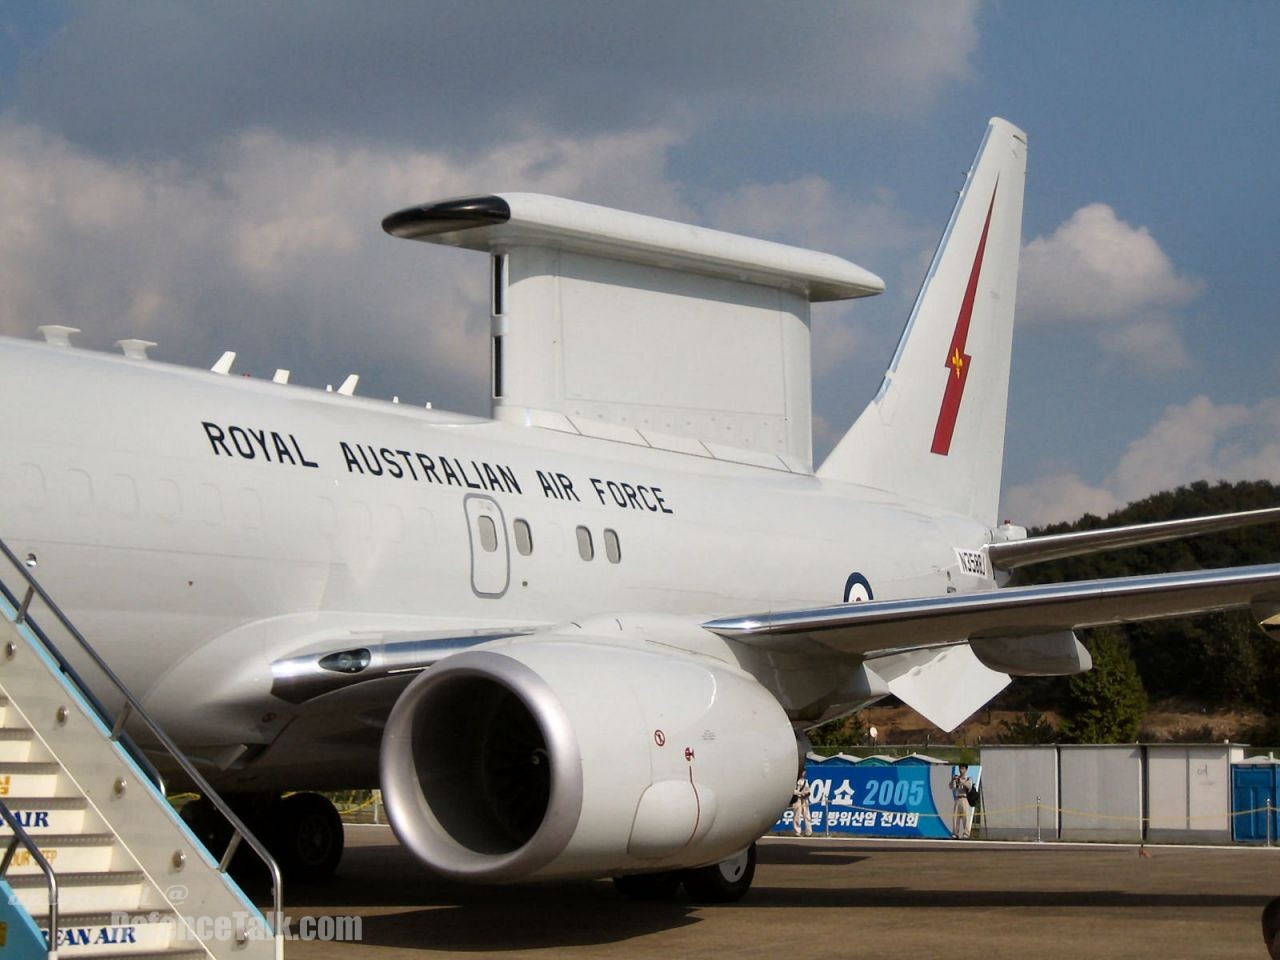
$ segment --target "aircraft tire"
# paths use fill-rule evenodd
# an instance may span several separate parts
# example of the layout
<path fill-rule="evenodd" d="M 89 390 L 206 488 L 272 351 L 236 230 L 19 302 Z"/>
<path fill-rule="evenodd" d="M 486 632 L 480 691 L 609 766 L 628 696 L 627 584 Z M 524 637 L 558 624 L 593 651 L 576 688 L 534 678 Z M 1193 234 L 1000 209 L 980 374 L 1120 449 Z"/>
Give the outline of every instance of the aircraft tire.
<path fill-rule="evenodd" d="M 274 807 L 271 817 L 268 846 L 277 858 L 285 879 L 293 882 L 310 883 L 322 881 L 332 876 L 342 856 L 344 845 L 344 828 L 337 810 L 329 800 L 316 793 L 298 793 L 282 798 Z"/>
<path fill-rule="evenodd" d="M 753 881 L 757 858 L 756 844 L 753 844 L 744 851 L 717 864 L 705 867 L 683 871 L 680 877 L 691 900 L 696 903 L 727 903 L 739 900 L 747 893 Z"/>
<path fill-rule="evenodd" d="M 627 875 L 613 878 L 614 884 L 619 893 L 629 899 L 641 901 L 658 901 L 674 899 L 679 890 L 682 875 L 674 870 L 656 873 Z"/>

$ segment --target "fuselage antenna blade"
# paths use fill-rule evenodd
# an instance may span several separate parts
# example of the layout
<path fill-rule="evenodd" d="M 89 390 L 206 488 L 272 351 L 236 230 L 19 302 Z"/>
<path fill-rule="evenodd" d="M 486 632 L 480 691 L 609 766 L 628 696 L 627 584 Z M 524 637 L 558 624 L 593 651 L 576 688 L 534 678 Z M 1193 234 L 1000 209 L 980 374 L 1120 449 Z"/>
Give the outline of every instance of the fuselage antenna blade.
<path fill-rule="evenodd" d="M 147 352 L 149 348 L 157 346 L 156 342 L 135 338 L 116 340 L 116 345 L 121 348 L 125 357 L 136 360 L 146 360 L 150 359 Z"/>
<path fill-rule="evenodd" d="M 48 344 L 58 347 L 72 347 L 70 336 L 79 333 L 81 329 L 58 324 L 40 325 L 38 329 Z"/>

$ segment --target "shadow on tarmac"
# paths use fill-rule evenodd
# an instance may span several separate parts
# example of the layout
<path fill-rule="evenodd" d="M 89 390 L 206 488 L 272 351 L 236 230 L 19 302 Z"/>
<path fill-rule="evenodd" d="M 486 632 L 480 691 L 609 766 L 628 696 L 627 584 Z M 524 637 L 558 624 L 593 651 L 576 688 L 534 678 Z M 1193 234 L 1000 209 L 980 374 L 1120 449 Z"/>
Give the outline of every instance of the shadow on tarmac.
<path fill-rule="evenodd" d="M 500 886 L 471 886 L 444 879 L 424 869 L 397 845 L 354 845 L 347 850 L 337 876 L 321 884 L 287 886 L 287 914 L 361 914 L 362 941 L 377 946 L 493 954 L 532 949 L 611 944 L 694 926 L 737 910 L 758 911 L 788 909 L 844 911 L 907 908 L 1085 908 L 1103 913 L 1143 908 L 1171 911 L 1258 906 L 1257 894 L 1190 892 L 1189 888 L 1135 891 L 1111 889 L 1064 889 L 1062 884 L 1021 886 L 1012 876 L 978 869 L 961 877 L 987 889 L 950 885 L 944 877 L 933 877 L 925 866 L 904 868 L 921 882 L 911 886 L 857 883 L 854 874 L 826 874 L 830 866 L 855 866 L 885 852 L 866 847 L 796 844 L 761 844 L 759 863 L 800 868 L 799 884 L 780 885 L 758 875 L 753 889 L 741 903 L 709 907 L 693 904 L 683 897 L 672 902 L 636 902 L 621 897 L 608 879 Z M 847 882 L 818 885 L 804 882 L 807 867 Z M 897 862 L 915 860 L 916 850 L 899 848 L 892 853 Z M 919 848 L 918 855 L 938 857 L 938 849 Z M 1011 849 L 983 851 L 1001 855 Z"/>
<path fill-rule="evenodd" d="M 835 908 L 846 909 L 908 907 L 1007 908 L 1044 907 L 1116 909 L 1147 908 L 1172 909 L 1253 906 L 1259 902 L 1257 894 L 1137 893 L 1117 889 L 1078 890 L 1053 890 L 997 889 L 971 890 L 933 889 L 921 886 L 909 887 L 865 887 L 833 888 L 769 887 L 756 884 L 744 903 L 756 908 Z"/>
<path fill-rule="evenodd" d="M 389 947 L 419 947 L 429 943 L 433 950 L 492 953 L 543 948 L 560 948 L 617 943 L 701 923 L 688 903 L 634 903 L 615 896 L 610 883 L 607 893 L 612 903 L 601 898 L 583 899 L 576 890 L 543 888 L 536 899 L 511 899 L 363 917 L 362 939 L 365 944 Z"/>

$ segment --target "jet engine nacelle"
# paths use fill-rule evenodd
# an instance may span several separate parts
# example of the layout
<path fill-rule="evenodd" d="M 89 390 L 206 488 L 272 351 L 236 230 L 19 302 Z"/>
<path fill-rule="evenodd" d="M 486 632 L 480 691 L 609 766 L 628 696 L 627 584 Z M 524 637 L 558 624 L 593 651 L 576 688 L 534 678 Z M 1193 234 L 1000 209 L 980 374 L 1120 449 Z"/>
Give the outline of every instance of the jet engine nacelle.
<path fill-rule="evenodd" d="M 789 800 L 796 776 L 796 741 L 790 724 L 776 700 L 751 677 L 725 664 L 612 643 L 540 639 L 454 655 L 427 670 L 402 693 L 390 716 L 381 747 L 383 800 L 400 841 L 427 865 L 453 878 L 478 881 L 624 874 L 700 866 L 727 859 L 766 832 Z"/>

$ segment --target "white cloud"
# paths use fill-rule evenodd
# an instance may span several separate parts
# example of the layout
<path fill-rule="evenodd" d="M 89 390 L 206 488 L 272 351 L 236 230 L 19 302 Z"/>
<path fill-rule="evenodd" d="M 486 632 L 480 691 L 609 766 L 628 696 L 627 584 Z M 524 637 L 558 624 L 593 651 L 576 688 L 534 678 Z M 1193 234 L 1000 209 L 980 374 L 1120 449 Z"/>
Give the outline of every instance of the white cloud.
<path fill-rule="evenodd" d="M 1095 203 L 1080 208 L 1048 237 L 1039 237 L 1025 244 L 1022 252 L 1018 300 L 1019 316 L 1023 323 L 1093 328 L 1101 349 L 1151 373 L 1166 373 L 1188 367 L 1190 357 L 1175 322 L 1177 311 L 1196 299 L 1202 284 L 1180 274 L 1146 227 L 1127 224 L 1107 204 Z"/>
<path fill-rule="evenodd" d="M 1002 501 L 1002 516 L 1017 524 L 1031 526 L 1076 519 L 1086 513 L 1104 516 L 1122 505 L 1109 490 L 1089 485 L 1073 473 L 1044 477 L 1032 483 L 1011 488 L 1005 491 Z"/>
<path fill-rule="evenodd" d="M 0 122 L 0 270 L 0 332 L 29 336 L 40 323 L 64 323 L 84 328 L 83 343 L 104 348 L 120 337 L 139 336 L 160 342 L 156 357 L 191 364 L 209 364 L 225 348 L 241 352 L 238 368 L 268 375 L 276 366 L 291 367 L 298 381 L 322 386 L 356 369 L 371 392 L 396 393 L 474 412 L 487 410 L 487 262 L 477 254 L 392 240 L 378 228 L 382 215 L 433 198 L 511 187 L 563 194 L 674 214 L 683 212 L 677 191 L 665 175 L 666 152 L 679 135 L 662 127 L 582 139 L 534 135 L 497 152 L 468 157 L 429 151 L 377 150 L 291 141 L 268 131 L 248 132 L 221 145 L 216 164 L 103 160 L 37 127 Z"/>
<path fill-rule="evenodd" d="M 1234 404 L 1219 405 L 1202 395 L 1182 406 L 1170 406 L 1147 433 L 1131 444 L 1108 479 L 1108 484 L 1126 502 L 1156 491 L 1196 480 L 1235 480 L 1280 478 L 1280 433 L 1277 429 L 1276 413 L 1280 401 L 1270 398 L 1250 407 Z"/>
<path fill-rule="evenodd" d="M 817 175 L 807 175 L 793 180 L 775 183 L 750 183 L 710 200 L 705 205 L 710 224 L 719 228 L 834 253 L 844 252 L 862 262 L 871 263 L 889 253 L 911 248 L 931 234 L 909 224 L 892 195 L 881 190 L 863 198 L 843 194 L 829 181 Z"/>
<path fill-rule="evenodd" d="M 1145 372 L 1156 374 L 1173 373 L 1191 367 L 1190 355 L 1180 332 L 1173 323 L 1165 320 L 1148 319 L 1135 321 L 1106 328 L 1098 331 L 1098 344 L 1108 353 L 1132 363 Z"/>
<path fill-rule="evenodd" d="M 864 341 L 860 328 L 846 315 L 839 315 L 832 311 L 816 315 L 811 322 L 812 338 L 812 374 L 815 379 L 823 378 L 844 369 Z"/>
<path fill-rule="evenodd" d="M 1004 492 L 1005 513 L 1015 522 L 1029 525 L 1072 520 L 1087 512 L 1103 515 L 1145 496 L 1199 480 L 1223 481 L 1280 480 L 1280 398 L 1267 398 L 1251 406 L 1236 404 L 1220 404 L 1200 395 L 1183 405 L 1171 405 L 1143 436 L 1132 442 L 1116 465 L 1098 486 L 1091 486 L 1072 473 L 1048 475 Z"/>
<path fill-rule="evenodd" d="M 1030 320 L 1042 322 L 1088 322 L 1124 321 L 1153 307 L 1175 307 L 1185 305 L 1199 293 L 1199 284 L 1181 276 L 1146 227 L 1135 227 L 1119 219 L 1110 205 L 1096 202 L 1079 209 L 1049 237 L 1039 237 L 1024 245 L 1020 282 L 1020 303 Z"/>
<path fill-rule="evenodd" d="M 936 227 L 921 228 L 910 223 L 891 193 L 877 190 L 862 198 L 843 193 L 825 178 L 810 175 L 779 183 L 749 183 L 707 201 L 703 206 L 708 226 L 846 256 L 865 266 L 907 261 L 915 264 L 917 253 L 936 241 Z M 812 311 L 813 372 L 819 379 L 845 369 L 857 351 L 869 343 L 859 319 L 860 304 L 821 304 Z M 890 298 L 900 300 L 903 288 L 899 284 Z"/>

